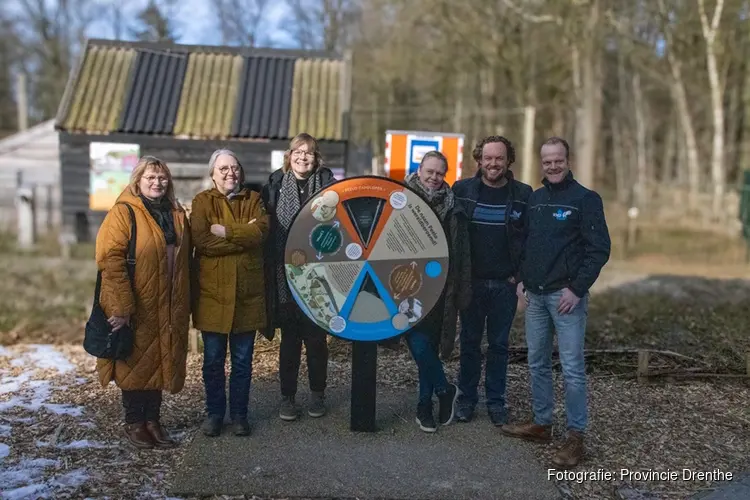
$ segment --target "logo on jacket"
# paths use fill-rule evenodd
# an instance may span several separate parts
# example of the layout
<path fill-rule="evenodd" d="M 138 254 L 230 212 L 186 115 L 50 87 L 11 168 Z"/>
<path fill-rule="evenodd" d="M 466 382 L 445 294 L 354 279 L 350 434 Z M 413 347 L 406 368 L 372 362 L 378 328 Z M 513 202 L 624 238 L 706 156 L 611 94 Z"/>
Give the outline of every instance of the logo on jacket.
<path fill-rule="evenodd" d="M 553 217 L 557 219 L 558 221 L 562 221 L 567 220 L 568 216 L 572 214 L 572 211 L 569 210 L 565 211 L 561 210 L 563 209 L 558 209 L 557 212 L 553 213 Z"/>
<path fill-rule="evenodd" d="M 520 211 L 512 210 L 510 216 L 511 219 L 514 220 L 519 220 L 521 216 L 521 212 Z"/>

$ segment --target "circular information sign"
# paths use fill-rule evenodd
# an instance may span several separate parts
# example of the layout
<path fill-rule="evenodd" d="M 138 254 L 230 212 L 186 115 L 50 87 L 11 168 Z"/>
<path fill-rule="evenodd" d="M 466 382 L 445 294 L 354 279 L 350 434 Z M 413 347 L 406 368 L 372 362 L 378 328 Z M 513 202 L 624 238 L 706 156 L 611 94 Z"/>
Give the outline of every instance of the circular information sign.
<path fill-rule="evenodd" d="M 336 336 L 353 341 L 379 341 L 397 336 L 416 326 L 435 306 L 443 291 L 449 266 L 449 251 L 445 234 L 438 218 L 426 201 L 403 184 L 387 178 L 364 176 L 341 180 L 319 191 L 301 208 L 290 229 L 285 251 L 285 264 L 287 280 L 295 300 L 306 315 L 323 329 Z"/>

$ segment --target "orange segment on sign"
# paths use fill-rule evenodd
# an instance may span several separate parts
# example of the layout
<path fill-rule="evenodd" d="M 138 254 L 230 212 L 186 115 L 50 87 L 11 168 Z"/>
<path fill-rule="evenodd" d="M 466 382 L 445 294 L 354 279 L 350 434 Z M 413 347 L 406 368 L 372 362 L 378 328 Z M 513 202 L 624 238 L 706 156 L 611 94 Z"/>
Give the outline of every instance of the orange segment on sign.
<path fill-rule="evenodd" d="M 371 197 L 385 200 L 382 211 L 377 221 L 375 221 L 375 227 L 369 242 L 362 241 L 352 221 L 342 209 L 342 214 L 338 219 L 342 227 L 353 240 L 360 242 L 365 249 L 363 257 L 366 259 L 372 249 L 372 245 L 365 244 L 377 241 L 378 237 L 391 214 L 393 209 L 390 203 L 387 201 L 393 189 L 393 183 L 391 182 L 371 177 L 366 177 L 359 179 L 355 178 L 351 179 L 346 184 L 335 184 L 328 189 L 335 191 L 339 196 L 339 203 L 343 205 L 347 200 L 366 197 Z"/>

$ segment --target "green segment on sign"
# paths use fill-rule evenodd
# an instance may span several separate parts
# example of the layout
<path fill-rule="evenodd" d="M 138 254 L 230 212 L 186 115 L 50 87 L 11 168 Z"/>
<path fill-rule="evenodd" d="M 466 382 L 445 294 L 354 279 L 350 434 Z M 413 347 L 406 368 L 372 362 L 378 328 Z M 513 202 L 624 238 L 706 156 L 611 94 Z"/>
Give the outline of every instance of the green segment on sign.
<path fill-rule="evenodd" d="M 311 244 L 316 251 L 323 254 L 330 254 L 336 252 L 340 247 L 342 243 L 342 234 L 338 228 L 338 224 L 333 225 L 320 225 L 313 230 L 311 236 Z"/>

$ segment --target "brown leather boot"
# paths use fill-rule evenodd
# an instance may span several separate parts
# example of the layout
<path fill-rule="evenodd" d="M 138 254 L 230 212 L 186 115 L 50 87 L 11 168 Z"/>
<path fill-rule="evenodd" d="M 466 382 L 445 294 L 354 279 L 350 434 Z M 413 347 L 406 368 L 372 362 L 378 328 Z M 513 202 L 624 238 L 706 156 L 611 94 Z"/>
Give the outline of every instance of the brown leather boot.
<path fill-rule="evenodd" d="M 535 442 L 541 442 L 545 443 L 551 441 L 552 435 L 551 426 L 543 426 L 531 423 L 513 425 L 509 424 L 501 426 L 501 432 L 508 436 Z"/>
<path fill-rule="evenodd" d="M 146 429 L 151 436 L 156 447 L 159 448 L 169 448 L 174 446 L 177 444 L 168 434 L 158 421 L 146 421 Z"/>
<path fill-rule="evenodd" d="M 139 423 L 127 424 L 125 425 L 124 432 L 127 439 L 130 444 L 139 449 L 150 449 L 154 447 L 154 442 L 152 436 L 148 431 L 144 422 L 137 422 Z"/>
<path fill-rule="evenodd" d="M 583 435 L 579 432 L 570 430 L 568 432 L 568 436 L 562 447 L 558 451 L 552 460 L 555 465 L 561 468 L 571 468 L 577 466 L 584 454 L 584 444 Z"/>

